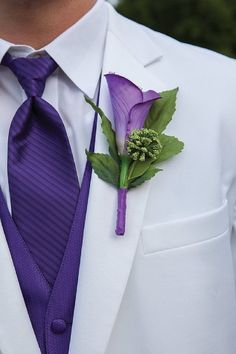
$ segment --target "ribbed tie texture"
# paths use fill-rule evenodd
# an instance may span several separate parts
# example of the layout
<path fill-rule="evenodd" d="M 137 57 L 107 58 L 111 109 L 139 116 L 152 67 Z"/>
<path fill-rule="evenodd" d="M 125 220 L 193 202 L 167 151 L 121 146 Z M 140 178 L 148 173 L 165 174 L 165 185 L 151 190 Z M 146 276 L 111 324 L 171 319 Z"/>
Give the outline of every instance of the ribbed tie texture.
<path fill-rule="evenodd" d="M 70 232 L 79 193 L 79 184 L 74 161 L 71 149 L 64 125 L 58 113 L 42 96 L 47 78 L 57 69 L 57 63 L 49 56 L 34 58 L 18 58 L 14 59 L 7 53 L 4 57 L 1 64 L 7 66 L 15 75 L 28 97 L 19 108 L 12 120 L 9 132 L 8 145 L 8 176 L 12 213 L 12 217 L 32 256 L 50 285 L 53 286 L 60 267 Z"/>

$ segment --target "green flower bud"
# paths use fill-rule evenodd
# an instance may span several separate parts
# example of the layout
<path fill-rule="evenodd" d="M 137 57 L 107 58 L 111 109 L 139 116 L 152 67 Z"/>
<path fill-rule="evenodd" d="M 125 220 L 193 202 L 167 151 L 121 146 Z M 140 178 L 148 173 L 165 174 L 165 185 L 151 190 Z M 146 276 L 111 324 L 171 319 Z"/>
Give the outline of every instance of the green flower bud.
<path fill-rule="evenodd" d="M 144 128 L 139 130 L 134 130 L 129 136 L 129 138 L 127 142 L 127 151 L 130 157 L 134 160 L 144 161 L 149 158 L 157 159 L 157 158 L 160 153 L 162 149 L 162 146 L 159 140 L 159 137 L 157 132 L 151 129 Z"/>

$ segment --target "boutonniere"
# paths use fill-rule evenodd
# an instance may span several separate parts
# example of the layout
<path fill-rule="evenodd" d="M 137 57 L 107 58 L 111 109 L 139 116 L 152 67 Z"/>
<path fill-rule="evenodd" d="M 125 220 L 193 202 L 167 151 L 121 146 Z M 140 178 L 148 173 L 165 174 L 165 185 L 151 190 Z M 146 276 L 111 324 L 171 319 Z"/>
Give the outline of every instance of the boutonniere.
<path fill-rule="evenodd" d="M 109 154 L 104 154 L 86 151 L 87 157 L 91 164 L 94 171 L 101 179 L 117 188 L 118 192 L 118 201 L 116 231 L 116 235 L 124 235 L 125 231 L 126 215 L 126 202 L 128 190 L 139 186 L 156 175 L 161 169 L 157 167 L 157 164 L 164 161 L 181 152 L 184 146 L 182 142 L 175 137 L 162 134 L 166 127 L 171 120 L 176 108 L 176 100 L 178 89 L 158 93 L 152 90 L 144 92 L 129 80 L 121 76 L 114 74 L 105 75 L 110 93 L 110 97 L 114 115 L 114 130 L 110 121 L 101 109 L 97 106 L 87 97 L 84 98 L 100 116 L 102 129 L 108 144 Z"/>

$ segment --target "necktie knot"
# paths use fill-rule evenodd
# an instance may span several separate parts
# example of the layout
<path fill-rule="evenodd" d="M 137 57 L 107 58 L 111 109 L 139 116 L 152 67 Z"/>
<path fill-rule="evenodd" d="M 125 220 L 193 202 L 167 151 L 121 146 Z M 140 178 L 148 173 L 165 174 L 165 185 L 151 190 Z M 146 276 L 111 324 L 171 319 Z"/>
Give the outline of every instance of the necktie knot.
<path fill-rule="evenodd" d="M 57 67 L 56 62 L 49 56 L 46 57 L 20 58 L 13 59 L 10 54 L 6 53 L 2 60 L 1 64 L 8 67 L 15 75 L 25 92 L 28 97 L 38 96 L 42 96 L 47 78 L 54 72 Z"/>

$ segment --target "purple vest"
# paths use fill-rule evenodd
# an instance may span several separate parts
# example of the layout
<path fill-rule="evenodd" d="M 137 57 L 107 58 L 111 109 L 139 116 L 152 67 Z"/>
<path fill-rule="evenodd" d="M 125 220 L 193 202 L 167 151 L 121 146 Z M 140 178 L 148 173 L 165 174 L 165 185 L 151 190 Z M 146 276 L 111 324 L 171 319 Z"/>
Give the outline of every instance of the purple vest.
<path fill-rule="evenodd" d="M 54 285 L 51 289 L 29 251 L 22 237 L 19 233 L 8 209 L 2 190 L 0 188 L 0 217 L 16 271 L 25 302 L 38 343 L 41 350 L 42 354 L 67 354 L 69 350 L 71 332 L 79 269 L 84 227 L 86 215 L 91 176 L 91 164 L 87 162 L 82 182 L 79 196 L 74 218 L 64 255 L 59 272 Z M 97 115 L 95 115 L 90 146 L 90 151 L 94 151 L 95 138 L 96 132 Z"/>

